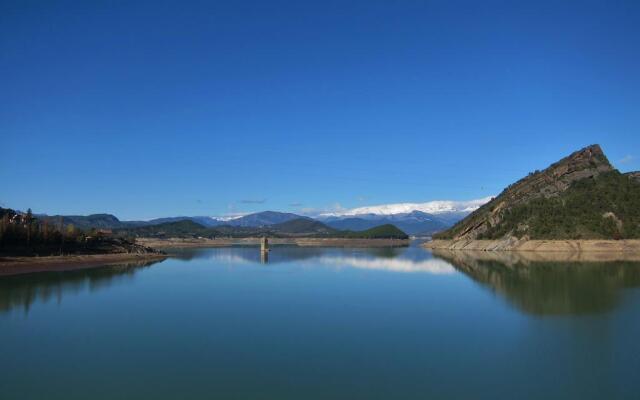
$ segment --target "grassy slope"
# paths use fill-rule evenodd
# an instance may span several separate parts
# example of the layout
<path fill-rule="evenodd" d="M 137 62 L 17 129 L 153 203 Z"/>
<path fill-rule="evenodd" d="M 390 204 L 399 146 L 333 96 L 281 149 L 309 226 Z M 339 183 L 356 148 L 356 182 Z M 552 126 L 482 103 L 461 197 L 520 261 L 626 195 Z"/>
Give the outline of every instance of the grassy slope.
<path fill-rule="evenodd" d="M 313 237 L 358 238 L 389 238 L 406 239 L 407 235 L 396 227 L 392 225 L 384 225 L 372 228 L 365 231 L 354 232 L 350 231 L 339 231 L 329 227 L 317 221 L 306 219 L 299 219 L 263 228 L 219 226 L 213 229 L 208 228 L 189 220 L 118 230 L 119 233 L 141 237 L 193 237 L 197 236 L 208 237 L 218 237 L 222 236 L 239 237 L 261 236 L 265 235 L 275 237 L 286 237 L 290 235 Z"/>
<path fill-rule="evenodd" d="M 288 221 L 270 226 L 269 229 L 279 232 L 291 234 L 318 233 L 323 233 L 330 234 L 338 231 L 318 221 L 307 218 L 298 218 L 293 220 Z"/>
<path fill-rule="evenodd" d="M 379 226 L 363 231 L 345 231 L 339 232 L 334 235 L 337 237 L 353 238 L 374 239 L 408 239 L 408 235 L 404 232 L 395 226 L 391 224 L 387 224 Z"/>

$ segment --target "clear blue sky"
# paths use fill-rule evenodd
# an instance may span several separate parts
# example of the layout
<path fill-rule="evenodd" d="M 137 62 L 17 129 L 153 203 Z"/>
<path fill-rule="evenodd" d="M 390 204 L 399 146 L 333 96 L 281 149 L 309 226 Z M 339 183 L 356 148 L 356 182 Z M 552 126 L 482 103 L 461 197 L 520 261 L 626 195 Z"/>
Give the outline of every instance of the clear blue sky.
<path fill-rule="evenodd" d="M 623 171 L 640 169 L 640 2 L 394 1 L 189 2 L 5 1 L 0 2 L 0 181 L 0 202 L 4 206 L 38 212 L 76 214 L 110 212 L 126 220 L 178 215 L 213 215 L 269 209 L 287 211 L 355 206 L 438 199 L 464 200 L 492 195 L 522 176 L 590 143 L 600 143 L 612 162 Z"/>

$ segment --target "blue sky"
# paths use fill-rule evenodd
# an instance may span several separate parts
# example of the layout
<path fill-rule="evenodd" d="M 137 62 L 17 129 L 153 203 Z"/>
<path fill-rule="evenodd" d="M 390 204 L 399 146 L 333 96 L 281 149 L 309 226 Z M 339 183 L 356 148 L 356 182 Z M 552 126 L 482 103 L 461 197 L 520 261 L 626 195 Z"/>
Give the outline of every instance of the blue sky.
<path fill-rule="evenodd" d="M 495 194 L 511 182 L 586 145 L 599 142 L 614 165 L 624 171 L 640 169 L 640 2 L 511 2 L 405 1 L 240 2 L 55 2 L 3 1 L 0 5 L 0 133 L 2 142 L 0 202 L 3 206 L 49 213 L 82 214 L 107 211 L 127 220 L 176 215 L 217 215 L 270 209 L 295 212 L 399 202 L 418 202 L 439 199 L 466 200 Z"/>

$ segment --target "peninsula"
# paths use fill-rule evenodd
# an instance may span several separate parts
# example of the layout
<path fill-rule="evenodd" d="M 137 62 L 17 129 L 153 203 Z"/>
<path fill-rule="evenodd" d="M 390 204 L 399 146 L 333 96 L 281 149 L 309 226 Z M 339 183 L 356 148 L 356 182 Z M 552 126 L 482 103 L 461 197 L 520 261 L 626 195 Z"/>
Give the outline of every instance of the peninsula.
<path fill-rule="evenodd" d="M 26 272 L 35 272 L 45 270 L 65 269 L 127 263 L 133 262 L 137 263 L 163 259 L 167 257 L 165 253 L 150 247 L 138 244 L 128 238 L 112 236 L 110 231 L 94 228 L 85 230 L 77 229 L 74 225 L 39 217 L 34 216 L 29 209 L 25 214 L 11 209 L 0 208 L 0 275 L 11 274 L 17 271 Z"/>

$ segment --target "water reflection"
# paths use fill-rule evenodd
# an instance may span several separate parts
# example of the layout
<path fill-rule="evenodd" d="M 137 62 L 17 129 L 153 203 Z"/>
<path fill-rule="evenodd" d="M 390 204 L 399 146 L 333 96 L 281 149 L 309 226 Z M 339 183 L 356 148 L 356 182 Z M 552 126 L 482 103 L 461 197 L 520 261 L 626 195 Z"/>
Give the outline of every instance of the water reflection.
<path fill-rule="evenodd" d="M 400 248 L 359 248 L 355 249 L 345 248 L 320 248 L 285 246 L 273 246 L 269 253 L 261 253 L 256 247 L 235 247 L 229 248 L 176 250 L 171 255 L 178 259 L 188 261 L 196 259 L 207 259 L 214 262 L 235 265 L 262 263 L 274 264 L 295 262 L 299 265 L 323 265 L 338 269 L 347 268 L 353 268 L 397 272 L 414 273 L 448 274 L 456 272 L 454 268 L 447 262 L 441 259 L 432 257 L 430 253 L 418 247 Z"/>
<path fill-rule="evenodd" d="M 253 246 L 235 246 L 231 247 L 216 248 L 174 249 L 167 250 L 172 258 L 184 261 L 201 260 L 207 260 L 229 263 L 237 263 L 241 264 L 252 263 L 261 263 L 263 260 L 259 247 Z M 318 248 L 304 248 L 293 246 L 272 246 L 272 250 L 269 254 L 266 260 L 270 263 L 277 263 L 308 259 L 316 257 L 324 253 L 328 249 Z"/>
<path fill-rule="evenodd" d="M 455 272 L 455 269 L 448 263 L 440 259 L 429 259 L 418 261 L 406 258 L 384 259 L 376 258 L 354 257 L 339 257 L 325 256 L 318 259 L 319 262 L 326 265 L 332 265 L 338 268 L 342 268 L 346 267 L 373 270 L 381 270 L 394 272 L 411 273 L 450 274 Z"/>
<path fill-rule="evenodd" d="M 43 272 L 2 277 L 0 281 L 0 312 L 6 312 L 20 307 L 27 313 L 34 302 L 47 302 L 53 299 L 57 302 L 61 302 L 64 294 L 78 293 L 87 290 L 91 292 L 107 288 L 124 280 L 132 279 L 136 272 L 160 261 L 140 261 L 102 267 L 65 271 Z"/>
<path fill-rule="evenodd" d="M 640 287 L 640 261 L 617 261 L 613 262 L 593 261 L 573 261 L 570 254 L 569 261 L 563 261 L 557 255 L 551 260 L 540 261 L 532 255 L 511 253 L 434 250 L 435 255 L 449 262 L 459 271 L 508 300 L 512 305 L 525 312 L 538 315 L 572 315 L 604 313 L 613 309 L 619 304 L 624 288 Z"/>
<path fill-rule="evenodd" d="M 205 266 L 213 271 L 218 266 L 241 268 L 262 264 L 264 268 L 277 269 L 280 264 L 293 263 L 295 267 L 312 268 L 323 267 L 338 271 L 353 269 L 409 274 L 432 274 L 437 275 L 462 273 L 503 298 L 521 311 L 536 315 L 576 315 L 608 312 L 618 306 L 625 288 L 640 287 L 640 261 L 597 261 L 545 259 L 534 254 L 520 255 L 513 253 L 449 251 L 427 251 L 417 246 L 405 248 L 323 248 L 284 246 L 274 246 L 269 254 L 261 253 L 257 247 L 244 247 L 174 250 L 171 255 L 178 264 L 195 262 L 200 267 Z M 34 302 L 61 301 L 63 294 L 102 289 L 131 278 L 142 268 L 156 262 L 144 262 L 74 271 L 38 273 L 0 278 L 0 312 L 18 308 L 28 311 Z"/>

